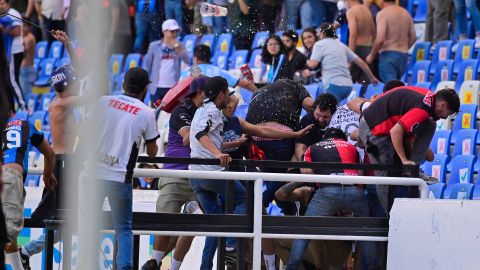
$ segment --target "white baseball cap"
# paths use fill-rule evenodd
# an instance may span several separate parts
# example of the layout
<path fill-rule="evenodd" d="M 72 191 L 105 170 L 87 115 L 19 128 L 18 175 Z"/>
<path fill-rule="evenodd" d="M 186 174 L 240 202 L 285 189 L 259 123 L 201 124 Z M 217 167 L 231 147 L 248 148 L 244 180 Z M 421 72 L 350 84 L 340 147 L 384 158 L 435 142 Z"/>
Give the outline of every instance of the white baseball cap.
<path fill-rule="evenodd" d="M 180 28 L 176 20 L 174 19 L 167 19 L 169 20 L 165 20 L 162 24 L 162 32 L 166 31 L 170 31 L 179 30 Z"/>

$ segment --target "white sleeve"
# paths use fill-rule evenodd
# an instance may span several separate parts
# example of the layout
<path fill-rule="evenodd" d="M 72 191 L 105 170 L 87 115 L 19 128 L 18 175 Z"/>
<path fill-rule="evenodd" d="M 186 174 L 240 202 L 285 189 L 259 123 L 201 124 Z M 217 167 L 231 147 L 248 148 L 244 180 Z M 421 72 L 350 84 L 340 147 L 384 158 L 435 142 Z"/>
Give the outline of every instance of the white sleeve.
<path fill-rule="evenodd" d="M 145 142 L 153 142 L 157 140 L 160 136 L 158 130 L 157 121 L 156 121 L 154 112 L 152 109 L 148 109 L 148 110 L 145 115 L 146 115 L 146 126 L 147 124 L 145 131 L 143 135 Z"/>

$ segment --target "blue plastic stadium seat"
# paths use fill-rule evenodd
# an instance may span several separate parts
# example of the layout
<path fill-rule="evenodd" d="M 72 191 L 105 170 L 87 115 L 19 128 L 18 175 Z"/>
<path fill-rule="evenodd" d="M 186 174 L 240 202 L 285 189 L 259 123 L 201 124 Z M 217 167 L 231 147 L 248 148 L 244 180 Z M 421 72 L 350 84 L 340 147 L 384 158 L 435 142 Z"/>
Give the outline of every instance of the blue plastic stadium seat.
<path fill-rule="evenodd" d="M 458 75 L 457 73 L 456 88 L 457 92 L 459 91 L 461 86 L 464 81 L 468 81 L 475 80 L 477 79 L 478 71 L 478 60 L 474 59 L 466 59 L 461 62 L 459 66 Z"/>
<path fill-rule="evenodd" d="M 43 60 L 43 59 L 47 58 L 48 54 L 48 42 L 46 41 L 41 41 L 36 44 L 35 53 L 35 59 Z"/>
<path fill-rule="evenodd" d="M 253 40 L 251 49 L 254 50 L 263 47 L 264 44 L 269 35 L 269 32 L 267 31 L 263 31 L 261 32 L 257 32 Z"/>
<path fill-rule="evenodd" d="M 52 58 L 47 58 L 40 63 L 40 70 L 41 70 L 40 74 L 38 78 L 34 83 L 35 86 L 47 86 L 52 73 L 54 71 L 56 59 Z"/>
<path fill-rule="evenodd" d="M 448 130 L 436 130 L 433 138 L 430 144 L 430 148 L 437 156 L 437 154 L 450 156 L 450 147 L 451 141 L 452 131 Z"/>
<path fill-rule="evenodd" d="M 315 100 L 319 93 L 319 84 L 312 84 L 308 85 L 305 85 L 306 90 L 308 91 L 311 97 Z"/>
<path fill-rule="evenodd" d="M 430 162 L 425 162 L 422 166 L 424 173 L 430 176 L 437 178 L 439 182 L 444 183 L 446 182 L 447 164 L 449 157 L 450 156 L 442 155 L 435 155 L 434 161 Z"/>
<path fill-rule="evenodd" d="M 412 85 L 416 85 L 418 83 L 430 82 L 430 70 L 431 62 L 427 60 L 422 60 L 418 61 L 414 64 L 412 73 L 411 82 Z"/>
<path fill-rule="evenodd" d="M 233 43 L 233 38 L 231 33 L 224 33 L 220 35 L 219 36 L 217 40 L 214 52 L 214 55 L 220 52 L 223 54 L 230 55 L 231 51 L 232 53 Z"/>
<path fill-rule="evenodd" d="M 47 131 L 42 132 L 44 133 L 44 138 L 47 139 L 48 142 L 51 143 L 51 132 Z"/>
<path fill-rule="evenodd" d="M 249 104 L 253 95 L 254 94 L 250 91 L 246 89 L 242 88 L 240 88 L 240 95 L 242 96 L 243 100 L 246 103 L 244 104 Z"/>
<path fill-rule="evenodd" d="M 230 57 L 230 61 L 231 65 L 230 64 L 230 69 L 237 69 L 241 66 L 247 63 L 248 57 L 248 50 L 235 50 Z"/>
<path fill-rule="evenodd" d="M 457 132 L 461 129 L 476 129 L 476 118 L 478 107 L 478 105 L 474 104 L 461 104 L 459 113 L 456 115 L 453 126 L 452 131 L 453 129 L 452 140 L 451 139 L 453 145 L 456 141 Z"/>
<path fill-rule="evenodd" d="M 28 95 L 27 96 L 26 98 L 27 102 L 27 106 L 30 112 L 36 111 L 38 107 L 39 103 L 39 95 L 37 94 L 32 93 Z"/>
<path fill-rule="evenodd" d="M 112 54 L 109 61 L 108 69 L 108 73 L 111 75 L 117 75 L 122 71 L 124 56 L 123 54 Z"/>
<path fill-rule="evenodd" d="M 417 61 L 426 60 L 428 60 L 431 44 L 430 42 L 417 42 L 414 46 L 413 50 L 407 69 L 409 75 L 412 73 L 413 67 Z"/>
<path fill-rule="evenodd" d="M 440 41 L 435 44 L 435 48 L 433 52 L 432 59 L 431 73 L 433 74 L 435 72 L 436 66 L 438 62 L 452 59 L 452 51 L 453 41 L 449 40 L 442 40 L 444 41 Z"/>
<path fill-rule="evenodd" d="M 244 104 L 237 106 L 237 107 L 235 111 L 234 115 L 242 119 L 245 119 L 247 115 L 248 109 L 249 106 Z"/>
<path fill-rule="evenodd" d="M 139 54 L 131 53 L 133 54 L 129 54 L 126 59 L 122 70 L 122 73 L 124 73 L 129 69 L 135 67 L 140 67 L 141 65 L 141 55 Z"/>
<path fill-rule="evenodd" d="M 56 61 L 55 68 L 57 68 L 65 65 L 70 64 L 71 60 L 70 62 L 70 58 L 66 57 L 64 57 Z"/>
<path fill-rule="evenodd" d="M 27 111 L 17 111 L 12 119 L 19 120 L 26 120 L 24 121 L 28 120 L 29 116 Z"/>
<path fill-rule="evenodd" d="M 59 41 L 55 41 L 51 44 L 48 57 L 51 58 L 60 59 L 63 57 L 64 51 L 64 45 Z"/>
<path fill-rule="evenodd" d="M 459 41 L 457 49 L 455 53 L 454 64 L 454 73 L 458 73 L 459 69 L 460 69 L 460 65 L 464 60 L 469 59 L 473 59 L 475 50 L 475 40 L 462 40 L 460 41 Z"/>
<path fill-rule="evenodd" d="M 190 56 L 191 57 L 193 56 L 193 52 L 196 45 L 197 44 L 198 36 L 194 34 L 188 34 L 190 35 L 185 35 L 182 41 L 184 47 L 186 51 Z"/>
<path fill-rule="evenodd" d="M 444 197 L 444 193 L 446 188 L 446 184 L 444 183 L 437 183 L 428 186 L 429 190 L 429 198 L 432 199 L 443 199 Z"/>
<path fill-rule="evenodd" d="M 260 68 L 262 63 L 261 62 L 261 55 L 262 49 L 257 49 L 252 51 L 249 62 L 249 66 L 252 68 Z"/>
<path fill-rule="evenodd" d="M 365 97 L 366 99 L 370 99 L 375 96 L 380 95 L 383 93 L 383 89 L 384 85 L 383 83 L 379 83 L 375 85 L 373 84 L 369 84 L 365 93 Z"/>
<path fill-rule="evenodd" d="M 425 88 L 427 89 L 431 89 L 431 84 L 433 83 L 429 82 L 418 82 L 414 85 L 417 87 Z"/>
<path fill-rule="evenodd" d="M 216 36 L 213 34 L 206 34 L 201 37 L 200 42 L 201 45 L 205 45 L 211 48 L 211 52 L 213 52 L 215 44 Z"/>
<path fill-rule="evenodd" d="M 452 186 L 459 183 L 474 183 L 474 168 L 475 156 L 467 155 L 469 156 L 463 155 L 453 156 L 452 164 L 452 168 L 450 176 L 448 180 L 447 187 L 445 194 L 448 196 L 450 192 Z"/>
<path fill-rule="evenodd" d="M 47 112 L 45 111 L 37 111 L 32 114 L 33 115 L 29 118 L 29 122 L 33 125 L 40 131 L 42 131 L 43 130 L 45 125 L 46 125 Z"/>
<path fill-rule="evenodd" d="M 46 93 L 41 96 L 40 101 L 40 105 L 38 110 L 47 111 L 48 111 L 49 106 L 51 102 L 54 98 L 55 97 L 55 93 L 51 93 Z"/>
<path fill-rule="evenodd" d="M 474 184 L 470 183 L 459 183 L 452 186 L 448 197 L 449 199 L 462 200 L 472 200 L 473 196 Z"/>
<path fill-rule="evenodd" d="M 417 0 L 415 1 L 417 5 L 416 4 L 415 14 L 413 18 L 415 24 L 416 23 L 423 23 L 426 21 L 427 11 L 427 0 Z"/>
<path fill-rule="evenodd" d="M 27 175 L 24 185 L 26 187 L 38 187 L 40 182 L 40 175 Z"/>
<path fill-rule="evenodd" d="M 431 86 L 431 90 L 436 89 L 436 88 L 439 82 L 444 81 L 452 81 L 453 79 L 453 71 L 454 61 L 450 59 L 451 60 L 446 60 L 440 61 L 437 63 L 435 67 L 431 66 L 431 70 L 434 70 L 434 74 Z"/>
<path fill-rule="evenodd" d="M 213 65 L 214 65 L 222 69 L 226 70 L 228 65 L 228 55 L 227 53 L 223 53 L 219 52 L 217 53 L 216 53 L 212 60 Z"/>

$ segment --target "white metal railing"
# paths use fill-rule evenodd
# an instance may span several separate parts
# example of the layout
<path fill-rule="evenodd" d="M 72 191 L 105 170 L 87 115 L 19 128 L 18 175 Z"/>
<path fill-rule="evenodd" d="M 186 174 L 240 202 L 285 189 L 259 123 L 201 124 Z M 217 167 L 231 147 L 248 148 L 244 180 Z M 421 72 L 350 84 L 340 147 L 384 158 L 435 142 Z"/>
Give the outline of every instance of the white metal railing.
<path fill-rule="evenodd" d="M 346 184 L 371 184 L 413 186 L 418 186 L 421 198 L 428 198 L 428 187 L 424 180 L 417 178 L 387 177 L 355 176 L 333 175 L 295 174 L 262 173 L 256 172 L 202 171 L 174 170 L 152 169 L 135 169 L 134 176 L 139 177 L 151 177 L 156 178 L 163 177 L 186 178 L 204 179 L 221 180 L 241 180 L 254 181 L 254 206 L 253 233 L 200 232 L 182 232 L 160 231 L 134 231 L 134 234 L 141 235 L 162 235 L 179 236 L 183 235 L 196 236 L 240 237 L 249 238 L 253 238 L 253 270 L 261 270 L 261 238 L 286 239 L 301 239 L 334 240 L 369 241 L 387 241 L 389 237 L 334 235 L 314 235 L 292 234 L 266 234 L 262 233 L 262 207 L 263 209 L 262 196 L 263 190 L 262 186 L 264 181 L 300 182 L 315 183 Z M 44 170 L 41 168 L 29 168 L 28 174 L 41 174 Z"/>

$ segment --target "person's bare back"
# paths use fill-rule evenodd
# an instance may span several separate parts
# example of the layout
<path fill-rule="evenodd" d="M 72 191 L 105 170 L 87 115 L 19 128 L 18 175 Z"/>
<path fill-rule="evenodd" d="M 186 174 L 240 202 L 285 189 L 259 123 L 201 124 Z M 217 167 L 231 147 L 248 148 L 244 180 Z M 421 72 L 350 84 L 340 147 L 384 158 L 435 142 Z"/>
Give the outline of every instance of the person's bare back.
<path fill-rule="evenodd" d="M 386 51 L 395 51 L 407 53 L 409 48 L 416 41 L 416 35 L 412 17 L 408 12 L 408 11 L 403 8 L 392 4 L 387 6 L 377 14 L 377 38 L 382 35 L 384 35 L 384 41 L 382 46 L 379 51 L 381 52 Z"/>
<path fill-rule="evenodd" d="M 51 143 L 55 154 L 65 154 L 72 153 L 74 149 L 77 134 L 79 126 L 79 116 L 75 116 L 74 108 L 70 108 L 67 104 L 66 100 L 68 97 L 64 98 L 56 96 L 49 106 L 50 127 L 51 131 Z"/>
<path fill-rule="evenodd" d="M 372 46 L 374 41 L 375 35 L 375 26 L 374 22 L 373 17 L 370 10 L 364 5 L 360 4 L 357 1 L 357 4 L 352 5 L 350 9 L 347 12 L 347 19 L 349 27 L 350 34 L 350 38 L 352 38 L 352 33 L 354 33 L 355 39 L 355 46 Z M 350 44 L 349 43 L 349 48 L 354 49 Z"/>
<path fill-rule="evenodd" d="M 24 67 L 33 66 L 34 60 L 35 48 L 36 44 L 36 40 L 32 33 L 28 33 L 28 34 L 23 36 L 24 46 L 24 57 L 22 61 L 21 66 Z"/>

